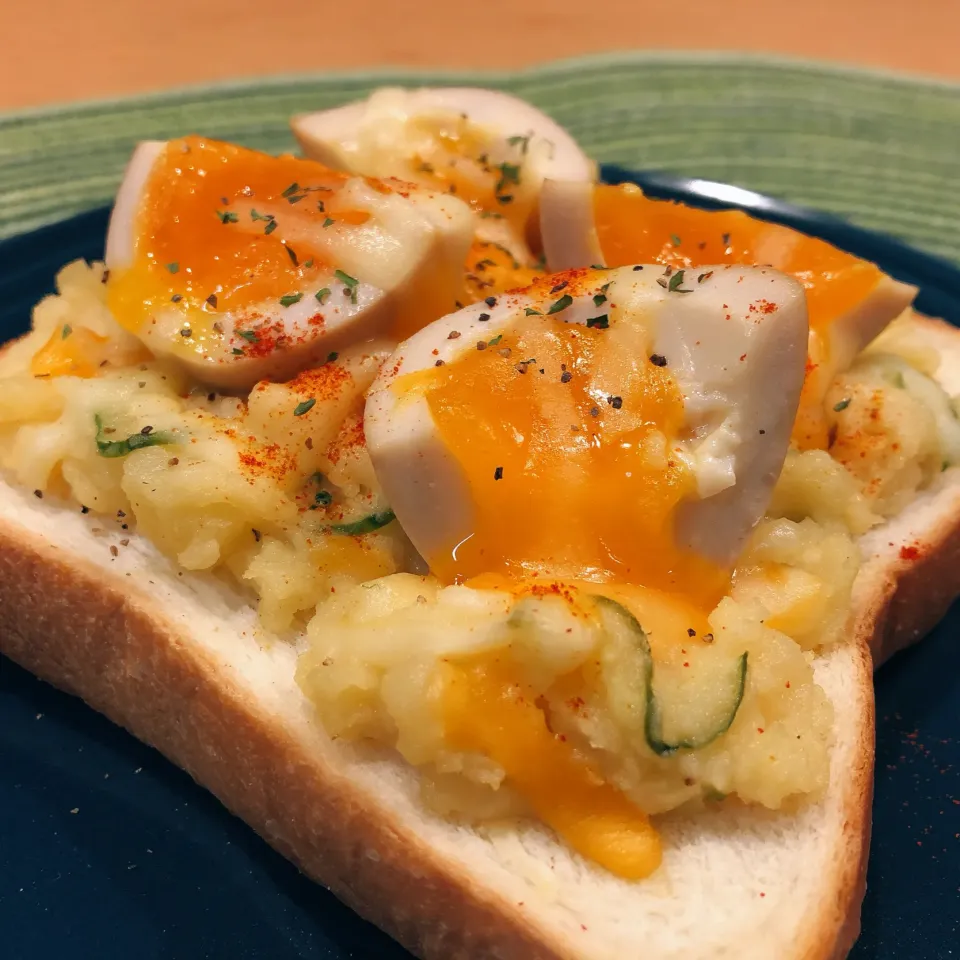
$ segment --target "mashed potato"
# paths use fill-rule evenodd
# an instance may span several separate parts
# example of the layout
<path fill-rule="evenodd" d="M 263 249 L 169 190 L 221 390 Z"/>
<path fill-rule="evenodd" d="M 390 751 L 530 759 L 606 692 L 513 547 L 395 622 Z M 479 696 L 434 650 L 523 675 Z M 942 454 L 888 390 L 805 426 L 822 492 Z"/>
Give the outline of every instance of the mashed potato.
<path fill-rule="evenodd" d="M 510 772 L 493 753 L 459 747 L 453 730 L 471 722 L 463 703 L 483 713 L 481 700 L 454 699 L 450 691 L 478 679 L 534 701 L 538 718 L 567 749 L 649 814 L 730 795 L 775 809 L 797 795 L 815 795 L 826 783 L 833 709 L 813 679 L 811 657 L 843 634 L 859 558 L 855 537 L 902 507 L 946 465 L 960 460 L 960 427 L 950 400 L 930 377 L 936 361 L 893 330 L 835 381 L 828 398 L 832 429 L 830 450 L 789 453 L 767 516 L 755 531 L 724 596 L 710 612 L 687 610 L 679 600 L 620 584 L 442 585 L 427 575 L 381 496 L 363 438 L 362 400 L 386 353 L 371 347 L 345 352 L 285 383 L 259 382 L 246 397 L 226 396 L 191 383 L 117 326 L 106 308 L 101 266 L 75 263 L 60 272 L 57 295 L 37 305 L 33 332 L 0 355 L 0 465 L 19 483 L 136 528 L 187 570 L 219 569 L 249 590 L 267 632 L 280 634 L 308 623 L 297 678 L 331 735 L 386 743 L 422 771 L 424 797 L 442 812 L 478 819 L 526 812 L 526 799 L 512 789 Z"/>
<path fill-rule="evenodd" d="M 400 574 L 344 592 L 322 604 L 308 628 L 309 647 L 301 659 L 298 678 L 328 730 L 341 737 L 377 739 L 397 748 L 408 761 L 424 768 L 427 799 L 445 811 L 481 817 L 519 802 L 511 793 L 497 797 L 507 772 L 472 755 L 451 751 L 444 724 L 445 672 L 448 663 L 477 663 L 477 658 L 506 657 L 512 674 L 528 684 L 550 726 L 648 813 L 661 812 L 688 801 L 733 794 L 746 801 L 777 808 L 792 795 L 819 792 L 825 782 L 833 709 L 815 682 L 806 649 L 837 639 L 844 626 L 858 561 L 855 543 L 838 527 L 827 529 L 808 519 L 799 524 L 783 519 L 765 521 L 744 557 L 731 596 L 724 598 L 701 626 L 698 617 L 652 591 L 593 584 L 551 584 L 539 594 L 517 597 L 503 590 L 441 585 L 432 578 Z M 697 740 L 704 746 L 659 753 L 644 733 L 644 641 L 626 631 L 608 630 L 593 609 L 597 595 L 609 596 L 630 610 L 647 636 L 657 698 L 666 704 L 662 739 L 668 743 Z M 742 701 L 730 693 L 743 654 L 747 654 Z"/>
<path fill-rule="evenodd" d="M 23 486 L 60 496 L 126 526 L 132 525 L 188 570 L 224 569 L 259 598 L 261 622 L 268 631 L 283 632 L 333 590 L 408 568 L 411 548 L 396 522 L 361 536 L 351 536 L 352 524 L 374 515 L 387 520 L 363 440 L 361 413 L 364 394 L 385 355 L 374 350 L 347 353 L 286 383 L 259 383 L 246 399 L 221 395 L 188 383 L 174 367 L 144 356 L 136 341 L 117 326 L 106 310 L 101 267 L 71 264 L 58 277 L 59 296 L 46 299 L 35 310 L 33 332 L 9 349 L 0 361 L 0 464 Z"/>

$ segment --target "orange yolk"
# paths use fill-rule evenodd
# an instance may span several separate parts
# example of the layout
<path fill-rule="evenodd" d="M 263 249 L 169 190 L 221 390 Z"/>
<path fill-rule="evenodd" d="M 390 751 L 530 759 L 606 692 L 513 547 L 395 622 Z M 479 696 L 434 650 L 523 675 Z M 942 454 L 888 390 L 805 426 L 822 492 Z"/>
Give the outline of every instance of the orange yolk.
<path fill-rule="evenodd" d="M 58 326 L 31 360 L 30 371 L 34 377 L 72 376 L 86 379 L 95 377 L 109 361 L 118 365 L 138 363 L 150 359 L 150 353 L 144 348 L 134 345 L 126 345 L 120 350 L 107 339 L 84 327 Z"/>
<path fill-rule="evenodd" d="M 488 296 L 531 285 L 538 276 L 543 275 L 544 271 L 526 266 L 517 260 L 507 248 L 497 243 L 476 239 L 470 248 L 465 267 L 465 292 L 462 300 L 464 304 L 478 301 Z"/>
<path fill-rule="evenodd" d="M 534 813 L 577 851 L 617 875 L 633 881 L 650 875 L 663 859 L 660 839 L 647 817 L 624 794 L 604 780 L 576 755 L 571 745 L 548 729 L 543 712 L 536 706 L 537 690 L 515 680 L 515 668 L 492 655 L 460 663 L 444 663 L 443 721 L 447 742 L 455 750 L 486 755 L 505 769 L 508 780 L 528 802 Z"/>
<path fill-rule="evenodd" d="M 482 129 L 462 115 L 452 115 L 448 118 L 421 118 L 413 122 L 429 134 L 430 145 L 412 159 L 411 168 L 416 179 L 435 190 L 457 196 L 478 210 L 504 217 L 523 237 L 536 205 L 536 196 L 524 182 L 522 163 L 525 148 L 518 148 L 511 161 L 493 163 L 488 156 L 489 138 Z"/>
<path fill-rule="evenodd" d="M 444 663 L 442 711 L 446 740 L 454 749 L 484 754 L 505 768 L 509 784 L 526 800 L 533 812 L 581 854 L 625 879 L 640 879 L 655 871 L 661 860 L 661 843 L 648 818 L 617 788 L 608 782 L 559 735 L 551 733 L 542 710 L 541 691 L 518 681 L 518 667 L 493 653 Z M 513 582 L 499 574 L 483 574 L 467 582 L 469 588 L 507 591 L 518 597 L 559 598 L 568 604 L 574 616 L 585 618 L 593 616 L 593 596 L 602 595 L 618 601 L 642 623 L 654 653 L 664 661 L 681 654 L 692 636 L 705 636 L 711 631 L 703 610 L 683 598 L 644 586 L 563 581 L 545 578 Z M 603 683 L 593 665 L 558 679 L 550 697 L 569 701 L 582 696 L 585 683 Z"/>
<path fill-rule="evenodd" d="M 349 178 L 315 162 L 288 156 L 275 157 L 228 144 L 193 136 L 169 142 L 152 167 L 136 217 L 134 261 L 131 267 L 111 275 L 108 285 L 108 301 L 115 318 L 135 333 L 155 311 L 175 303 L 185 310 L 193 326 L 201 331 L 214 322 L 218 311 L 242 311 L 299 291 L 314 277 L 328 276 L 333 267 L 303 237 L 336 223 L 360 224 L 370 217 L 366 212 L 341 206 L 337 192 Z M 295 247 L 287 233 L 298 237 Z"/>
<path fill-rule="evenodd" d="M 499 590 L 512 593 L 516 598 L 528 597 L 564 599 L 576 616 L 591 616 L 594 602 L 591 597 L 603 596 L 616 601 L 625 608 L 643 625 L 653 652 L 667 657 L 671 651 L 682 648 L 694 636 L 703 636 L 711 631 L 703 605 L 691 601 L 687 597 L 638 584 L 606 583 L 560 580 L 544 577 L 512 582 L 501 574 L 485 573 L 466 581 L 466 586 L 479 590 Z"/>
<path fill-rule="evenodd" d="M 829 356 L 829 327 L 832 322 L 864 300 L 885 275 L 876 266 L 787 227 L 756 220 L 741 211 L 704 211 L 674 203 L 648 199 L 632 187 L 598 186 L 593 194 L 598 239 L 608 266 L 620 266 L 645 262 L 657 262 L 678 267 L 727 263 L 769 265 L 798 279 L 805 287 L 810 325 L 810 355 L 808 373 L 792 440 L 801 449 L 828 447 L 827 425 L 819 391 L 810 374 Z"/>
<path fill-rule="evenodd" d="M 79 328 L 65 334 L 66 328 L 57 327 L 44 345 L 32 358 L 30 368 L 31 374 L 36 377 L 74 376 L 84 378 L 93 378 L 99 371 L 98 353 L 107 342 L 107 338 L 102 337 L 85 328 Z"/>
<path fill-rule="evenodd" d="M 429 370 L 425 397 L 442 440 L 461 466 L 474 508 L 470 536 L 427 558 L 433 573 L 448 582 L 493 572 L 518 580 L 542 575 L 601 582 L 637 583 L 695 596 L 707 604 L 721 597 L 727 577 L 710 563 L 677 547 L 672 528 L 677 503 L 694 492 L 695 478 L 682 460 L 670 454 L 683 423 L 683 399 L 668 370 L 607 346 L 608 330 L 565 323 L 557 316 L 524 317 L 482 349 L 468 350 L 452 363 Z M 592 374 L 602 362 L 608 378 L 614 370 L 617 395 L 599 389 Z M 575 278 L 566 289 L 575 292 Z"/>

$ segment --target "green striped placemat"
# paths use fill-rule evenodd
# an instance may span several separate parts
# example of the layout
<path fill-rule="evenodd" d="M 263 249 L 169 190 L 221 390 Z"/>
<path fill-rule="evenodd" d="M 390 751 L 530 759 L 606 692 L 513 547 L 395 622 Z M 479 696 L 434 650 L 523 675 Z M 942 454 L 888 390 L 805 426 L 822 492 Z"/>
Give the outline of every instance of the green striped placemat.
<path fill-rule="evenodd" d="M 577 59 L 516 72 L 458 73 L 391 71 L 281 78 L 166 92 L 151 96 L 0 115 L 0 236 L 10 235 L 109 201 L 135 141 L 197 132 L 273 151 L 294 149 L 287 125 L 290 115 L 360 97 L 378 85 L 452 83 L 491 86 L 515 92 L 555 116 L 599 161 L 728 181 L 836 213 L 960 262 L 960 86 L 802 62 L 739 56 L 635 53 Z"/>

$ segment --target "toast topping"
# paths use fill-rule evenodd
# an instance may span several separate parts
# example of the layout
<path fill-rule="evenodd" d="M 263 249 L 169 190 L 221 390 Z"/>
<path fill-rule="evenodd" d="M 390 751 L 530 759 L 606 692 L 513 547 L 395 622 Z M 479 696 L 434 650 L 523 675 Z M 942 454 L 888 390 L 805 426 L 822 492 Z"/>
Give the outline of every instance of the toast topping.
<path fill-rule="evenodd" d="M 558 235 L 556 257 L 566 266 L 580 266 L 592 261 L 614 266 L 649 260 L 699 275 L 713 264 L 765 264 L 795 277 L 804 287 L 810 320 L 809 357 L 802 397 L 793 428 L 793 442 L 800 450 L 828 448 L 830 423 L 823 403 L 833 377 L 847 368 L 857 354 L 911 304 L 917 289 L 893 280 L 873 264 L 784 226 L 757 220 L 740 211 L 709 212 L 677 204 L 649 199 L 633 186 L 597 186 L 592 192 L 592 211 L 586 210 L 575 220 L 567 218 L 576 227 Z M 583 186 L 556 201 L 574 212 L 589 206 Z"/>
<path fill-rule="evenodd" d="M 490 247 L 505 248 L 513 261 L 531 261 L 529 244 L 539 248 L 537 206 L 544 177 L 592 183 L 597 168 L 565 130 L 530 104 L 502 92 L 469 88 L 426 88 L 415 90 L 387 88 L 374 92 L 367 100 L 324 111 L 295 117 L 290 124 L 306 154 L 338 169 L 370 176 L 400 176 L 434 190 L 457 195 L 483 214 L 476 233 Z M 468 281 L 472 287 L 487 287 L 485 256 L 473 259 Z"/>
<path fill-rule="evenodd" d="M 462 268 L 472 236 L 473 219 L 468 207 L 454 197 L 440 196 L 407 183 L 345 176 L 315 162 L 287 156 L 274 157 L 199 136 L 162 143 L 141 144 L 130 164 L 113 213 L 107 247 L 109 305 L 115 317 L 158 354 L 173 356 L 205 381 L 247 387 L 264 377 L 286 377 L 321 360 L 331 349 L 375 335 L 406 336 L 429 318 L 452 308 L 462 289 Z"/>
<path fill-rule="evenodd" d="M 712 605 L 724 592 L 729 572 L 750 530 L 762 515 L 784 457 L 803 373 L 807 325 L 797 284 L 768 270 L 719 267 L 701 281 L 651 269 L 577 270 L 542 278 L 527 288 L 472 306 L 434 323 L 397 349 L 368 397 L 365 418 L 373 463 L 399 520 L 436 575 L 447 582 L 493 571 L 519 578 L 540 575 L 641 584 L 679 591 Z"/>
<path fill-rule="evenodd" d="M 774 809 L 822 790 L 829 777 L 831 706 L 814 678 L 812 656 L 844 634 L 860 554 L 853 538 L 909 503 L 960 458 L 957 407 L 935 380 L 937 365 L 897 323 L 854 360 L 911 293 L 870 266 L 794 233 L 731 214 L 702 214 L 645 200 L 637 189 L 592 188 L 593 167 L 537 114 L 491 92 L 396 92 L 313 119 L 298 132 L 340 172 L 308 159 L 276 158 L 198 137 L 141 146 L 130 165 L 111 221 L 107 270 L 74 263 L 58 277 L 58 295 L 37 305 L 32 333 L 0 354 L 0 464 L 51 510 L 62 500 L 173 558 L 182 571 L 212 571 L 248 589 L 267 643 L 297 643 L 297 680 L 333 739 L 370 739 L 393 749 L 418 770 L 425 805 L 470 823 L 532 816 L 591 862 L 630 880 L 647 876 L 661 861 L 656 816 L 684 805 L 710 806 L 726 797 Z M 569 232 L 587 233 L 567 249 L 571 269 L 546 277 L 536 260 L 540 241 L 560 258 Z"/>

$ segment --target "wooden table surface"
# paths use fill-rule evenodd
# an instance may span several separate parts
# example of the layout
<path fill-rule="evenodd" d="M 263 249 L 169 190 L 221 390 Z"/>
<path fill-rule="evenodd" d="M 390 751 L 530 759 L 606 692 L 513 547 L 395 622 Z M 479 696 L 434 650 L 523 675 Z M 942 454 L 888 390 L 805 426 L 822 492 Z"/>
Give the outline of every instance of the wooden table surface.
<path fill-rule="evenodd" d="M 758 51 L 895 69 L 960 80 L 960 0 L 689 0 L 672 7 L 657 0 L 491 0 L 475 4 L 459 0 L 347 0 L 338 4 L 313 0 L 0 0 L 0 109 L 121 95 L 236 77 L 382 66 L 445 67 L 512 67 L 585 53 L 634 48 Z"/>

